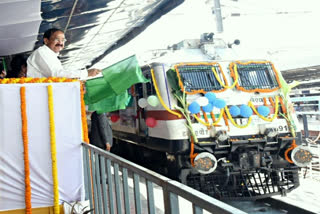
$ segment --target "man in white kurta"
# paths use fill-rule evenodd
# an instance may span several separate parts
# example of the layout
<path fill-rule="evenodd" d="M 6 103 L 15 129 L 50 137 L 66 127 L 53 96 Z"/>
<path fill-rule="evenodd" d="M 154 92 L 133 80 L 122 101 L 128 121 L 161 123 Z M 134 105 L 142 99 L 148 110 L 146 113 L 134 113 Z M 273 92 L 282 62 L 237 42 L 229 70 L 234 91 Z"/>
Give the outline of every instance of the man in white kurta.
<path fill-rule="evenodd" d="M 94 76 L 101 72 L 99 69 L 79 70 L 65 70 L 62 65 L 58 58 L 59 52 L 64 48 L 65 40 L 66 42 L 65 36 L 63 31 L 55 28 L 53 28 L 46 31 L 44 35 L 44 45 L 40 47 L 36 50 L 28 57 L 27 64 L 27 76 L 35 78 L 48 77 L 57 77 L 78 78 L 83 79 L 89 76 Z"/>

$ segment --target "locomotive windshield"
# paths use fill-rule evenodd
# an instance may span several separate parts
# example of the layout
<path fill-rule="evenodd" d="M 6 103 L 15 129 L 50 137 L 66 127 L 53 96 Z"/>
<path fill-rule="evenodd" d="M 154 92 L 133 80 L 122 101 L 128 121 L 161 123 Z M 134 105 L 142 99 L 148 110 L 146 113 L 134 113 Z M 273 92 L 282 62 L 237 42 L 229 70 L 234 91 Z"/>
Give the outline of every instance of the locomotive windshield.
<path fill-rule="evenodd" d="M 231 68 L 231 72 L 235 72 L 235 68 L 234 65 L 236 65 L 237 69 L 238 77 L 239 75 L 237 87 L 243 89 L 243 90 L 266 89 L 278 89 L 279 87 L 279 83 L 277 75 L 275 70 L 272 64 L 268 62 L 262 63 L 242 63 L 238 62 L 240 63 L 232 63 L 230 67 Z"/>
<path fill-rule="evenodd" d="M 220 84 L 215 75 L 214 70 L 224 85 L 225 83 L 225 77 L 223 76 L 221 67 L 217 64 L 212 64 L 208 65 L 202 64 L 203 65 L 183 64 L 185 65 L 180 65 L 176 66 L 176 70 L 178 70 L 180 82 L 182 82 L 186 92 L 193 92 L 197 91 L 202 90 L 205 92 L 214 91 L 219 91 L 224 89 L 224 87 Z"/>

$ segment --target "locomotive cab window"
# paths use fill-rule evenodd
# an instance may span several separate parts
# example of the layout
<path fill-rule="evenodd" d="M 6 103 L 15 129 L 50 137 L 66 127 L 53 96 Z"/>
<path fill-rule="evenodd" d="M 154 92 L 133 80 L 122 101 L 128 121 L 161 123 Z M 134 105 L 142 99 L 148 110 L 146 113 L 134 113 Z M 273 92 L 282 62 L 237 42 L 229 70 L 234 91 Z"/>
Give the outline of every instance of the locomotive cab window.
<path fill-rule="evenodd" d="M 211 91 L 221 91 L 225 89 L 219 82 L 216 77 L 216 76 L 221 80 L 224 85 L 226 81 L 225 77 L 222 72 L 220 65 L 216 63 L 214 64 L 202 63 L 204 64 L 195 64 L 189 63 L 191 64 L 180 64 L 175 66 L 178 75 L 180 87 L 182 85 L 186 93 L 197 93 L 201 92 L 203 93 Z"/>
<path fill-rule="evenodd" d="M 262 62 L 242 63 L 238 62 L 236 63 L 232 63 L 229 67 L 234 78 L 236 76 L 235 74 L 237 71 L 238 79 L 237 88 L 246 91 L 259 91 L 259 89 L 274 90 L 278 89 L 280 84 L 279 79 L 275 70 L 273 66 L 270 62 Z"/>

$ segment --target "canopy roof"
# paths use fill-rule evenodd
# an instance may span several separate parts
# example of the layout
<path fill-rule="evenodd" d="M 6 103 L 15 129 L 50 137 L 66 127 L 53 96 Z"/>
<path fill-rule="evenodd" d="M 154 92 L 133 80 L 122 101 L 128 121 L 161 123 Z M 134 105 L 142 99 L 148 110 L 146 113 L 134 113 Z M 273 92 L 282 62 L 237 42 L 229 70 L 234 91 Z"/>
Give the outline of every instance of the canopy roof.
<path fill-rule="evenodd" d="M 65 49 L 61 53 L 61 60 L 65 68 L 79 69 L 90 66 L 97 62 L 109 53 L 125 44 L 144 30 L 151 24 L 165 14 L 182 3 L 185 0 L 0 0 L 0 19 L 2 20 L 0 26 L 0 56 L 6 56 L 23 52 L 29 52 L 43 44 L 43 33 L 48 29 L 53 27 L 63 29 L 66 35 L 67 40 Z"/>

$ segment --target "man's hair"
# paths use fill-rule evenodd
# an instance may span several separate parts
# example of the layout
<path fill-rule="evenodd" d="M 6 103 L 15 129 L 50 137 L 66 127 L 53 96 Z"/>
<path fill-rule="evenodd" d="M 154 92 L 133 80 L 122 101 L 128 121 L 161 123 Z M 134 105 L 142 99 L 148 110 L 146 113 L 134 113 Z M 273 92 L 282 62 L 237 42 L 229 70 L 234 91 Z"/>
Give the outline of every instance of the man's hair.
<path fill-rule="evenodd" d="M 44 39 L 45 38 L 50 39 L 51 35 L 58 31 L 59 31 L 64 33 L 64 31 L 60 29 L 56 28 L 50 28 L 52 29 L 47 29 L 49 30 L 45 31 L 43 38 Z"/>

